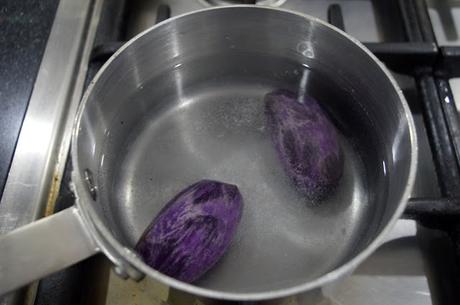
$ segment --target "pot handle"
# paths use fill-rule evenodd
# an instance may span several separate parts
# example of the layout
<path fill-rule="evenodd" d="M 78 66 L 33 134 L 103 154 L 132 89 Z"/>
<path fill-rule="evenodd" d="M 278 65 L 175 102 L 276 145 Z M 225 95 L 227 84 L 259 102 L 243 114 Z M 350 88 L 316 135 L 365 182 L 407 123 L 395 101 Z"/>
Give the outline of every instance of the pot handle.
<path fill-rule="evenodd" d="M 4 294 L 50 274 L 65 268 L 98 252 L 98 247 L 87 231 L 77 207 L 72 207 L 32 223 L 0 236 L 0 295 Z"/>

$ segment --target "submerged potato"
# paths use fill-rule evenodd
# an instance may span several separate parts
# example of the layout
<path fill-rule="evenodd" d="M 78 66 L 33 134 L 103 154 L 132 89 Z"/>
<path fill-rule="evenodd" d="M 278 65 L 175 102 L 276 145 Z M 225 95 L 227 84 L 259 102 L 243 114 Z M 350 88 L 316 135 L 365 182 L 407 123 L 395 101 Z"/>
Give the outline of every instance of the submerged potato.
<path fill-rule="evenodd" d="M 286 90 L 277 90 L 266 95 L 265 100 L 265 107 L 268 125 L 272 140 L 280 160 L 287 174 L 293 182 L 298 190 L 311 200 L 320 200 L 325 198 L 337 185 L 342 175 L 343 169 L 343 157 L 342 152 L 335 128 L 317 102 L 312 97 L 306 96 L 299 102 L 296 93 Z"/>
<path fill-rule="evenodd" d="M 136 246 L 137 251 L 149 266 L 167 275 L 186 282 L 192 282 L 197 279 L 207 271 L 220 259 L 227 249 L 239 223 L 241 217 L 243 201 L 237 186 L 220 182 L 208 180 L 202 180 L 186 188 L 169 201 L 163 209 L 146 229 Z"/>

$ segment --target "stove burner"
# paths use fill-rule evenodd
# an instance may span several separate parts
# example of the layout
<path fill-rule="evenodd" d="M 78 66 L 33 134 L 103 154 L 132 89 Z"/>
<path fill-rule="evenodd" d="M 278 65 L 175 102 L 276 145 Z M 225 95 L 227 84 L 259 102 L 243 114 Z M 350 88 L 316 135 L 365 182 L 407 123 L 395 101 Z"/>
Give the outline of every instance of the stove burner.
<path fill-rule="evenodd" d="M 281 6 L 284 2 L 285 4 L 286 0 L 200 0 L 198 1 L 203 2 L 207 5 L 215 6 L 234 5 L 249 4 L 266 6 L 270 6 L 274 7 Z"/>

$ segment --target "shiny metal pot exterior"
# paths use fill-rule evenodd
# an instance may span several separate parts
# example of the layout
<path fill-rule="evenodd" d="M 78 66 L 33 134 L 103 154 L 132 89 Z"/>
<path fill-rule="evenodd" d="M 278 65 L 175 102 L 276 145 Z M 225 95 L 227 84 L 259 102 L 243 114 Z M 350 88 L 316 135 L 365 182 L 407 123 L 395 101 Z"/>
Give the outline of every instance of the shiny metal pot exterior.
<path fill-rule="evenodd" d="M 278 9 L 249 6 L 234 6 L 204 10 L 170 19 L 138 35 L 121 48 L 102 68 L 90 85 L 83 99 L 76 122 L 72 141 L 73 187 L 78 200 L 76 206 L 0 237 L 0 293 L 4 293 L 101 251 L 114 263 L 119 274 L 137 279 L 147 275 L 176 289 L 206 298 L 233 300 L 263 300 L 280 298 L 312 290 L 352 272 L 354 268 L 374 251 L 402 212 L 413 185 L 417 158 L 417 144 L 412 117 L 400 89 L 384 66 L 354 38 L 315 18 Z M 341 98 L 328 89 L 329 84 L 308 71 L 319 71 L 330 78 L 350 96 L 349 101 L 332 105 L 341 113 L 349 113 L 347 124 L 358 135 L 356 139 L 370 147 L 360 153 L 366 165 L 366 182 L 360 183 L 351 166 L 344 182 L 362 191 L 339 193 L 341 197 L 315 210 L 305 205 L 288 191 L 268 168 L 273 155 L 267 142 L 259 139 L 264 132 L 260 99 L 268 91 L 293 82 L 302 83 L 305 90 L 320 90 L 334 101 Z M 214 178 L 239 184 L 246 202 L 243 220 L 237 237 L 223 264 L 216 266 L 208 276 L 194 284 L 183 283 L 151 269 L 138 258 L 132 248 L 143 229 L 168 198 L 184 186 L 201 178 Z"/>

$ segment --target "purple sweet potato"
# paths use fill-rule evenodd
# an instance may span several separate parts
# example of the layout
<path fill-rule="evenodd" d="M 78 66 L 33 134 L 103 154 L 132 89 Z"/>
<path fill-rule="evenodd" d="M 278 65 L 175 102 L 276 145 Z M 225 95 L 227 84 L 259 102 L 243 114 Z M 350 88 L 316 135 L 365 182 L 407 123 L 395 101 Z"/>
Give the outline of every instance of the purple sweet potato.
<path fill-rule="evenodd" d="M 186 188 L 169 201 L 147 228 L 136 245 L 136 249 L 147 265 L 169 276 L 185 282 L 193 282 L 205 273 L 222 257 L 229 245 L 235 233 L 241 217 L 243 201 L 237 186 L 220 182 L 208 180 L 202 180 Z"/>
<path fill-rule="evenodd" d="M 311 200 L 318 201 L 326 198 L 336 187 L 343 173 L 343 155 L 335 127 L 330 121 L 327 115 L 321 108 L 317 101 L 308 95 L 299 101 L 296 93 L 286 90 L 277 90 L 265 95 L 265 106 L 268 128 L 280 161 L 287 175 L 291 179 L 298 190 Z"/>

